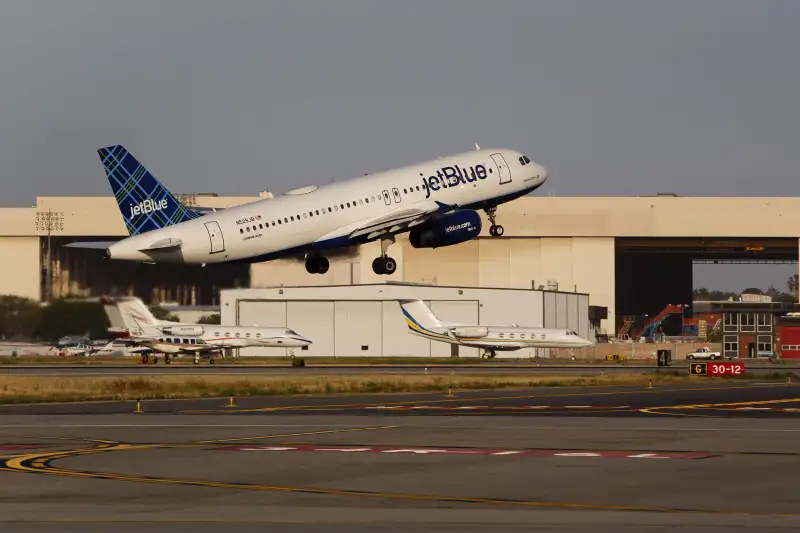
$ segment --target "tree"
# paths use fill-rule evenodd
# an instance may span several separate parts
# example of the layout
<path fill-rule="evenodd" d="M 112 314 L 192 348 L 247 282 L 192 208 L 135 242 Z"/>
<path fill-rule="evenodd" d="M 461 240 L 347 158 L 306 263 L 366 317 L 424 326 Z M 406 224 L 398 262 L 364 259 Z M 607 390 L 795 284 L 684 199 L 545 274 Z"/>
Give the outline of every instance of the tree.
<path fill-rule="evenodd" d="M 787 282 L 787 286 L 790 294 L 797 298 L 798 296 L 798 274 L 794 274 L 788 278 Z"/>
<path fill-rule="evenodd" d="M 219 325 L 221 321 L 221 317 L 219 313 L 214 313 L 202 316 L 198 321 L 197 324 Z"/>
<path fill-rule="evenodd" d="M 156 319 L 161 320 L 173 322 L 179 322 L 180 320 L 179 316 L 159 306 L 153 306 L 148 308 Z"/>

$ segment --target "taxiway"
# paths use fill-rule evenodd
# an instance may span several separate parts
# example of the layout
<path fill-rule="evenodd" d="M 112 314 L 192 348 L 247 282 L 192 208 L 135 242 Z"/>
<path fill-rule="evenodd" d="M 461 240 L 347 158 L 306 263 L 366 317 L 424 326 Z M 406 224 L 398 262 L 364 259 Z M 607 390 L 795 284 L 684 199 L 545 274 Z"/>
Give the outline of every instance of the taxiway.
<path fill-rule="evenodd" d="M 753 381 L 679 386 L 536 389 L 507 391 L 293 398 L 257 398 L 215 399 L 144 401 L 139 413 L 131 402 L 100 402 L 88 404 L 5 406 L 0 409 L 0 527 L 22 533 L 46 531 L 193 531 L 261 531 L 270 525 L 286 532 L 351 531 L 506 531 L 539 526 L 564 531 L 660 531 L 677 526 L 713 531 L 795 531 L 800 525 L 797 496 L 800 426 L 800 390 L 795 385 Z"/>

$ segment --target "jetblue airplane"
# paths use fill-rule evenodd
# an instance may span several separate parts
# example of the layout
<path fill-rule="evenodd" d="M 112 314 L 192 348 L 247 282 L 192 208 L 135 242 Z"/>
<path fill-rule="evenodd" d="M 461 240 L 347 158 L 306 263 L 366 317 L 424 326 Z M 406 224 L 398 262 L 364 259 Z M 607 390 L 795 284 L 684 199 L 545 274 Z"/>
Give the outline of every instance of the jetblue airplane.
<path fill-rule="evenodd" d="M 276 198 L 261 200 L 201 216 L 185 207 L 120 144 L 98 150 L 99 155 L 114 190 L 126 227 L 135 229 L 137 233 L 116 242 L 102 243 L 73 243 L 66 246 L 80 248 L 105 248 L 105 259 L 158 263 L 208 264 L 213 263 L 256 263 L 303 253 L 308 273 L 325 274 L 330 266 L 325 251 L 381 240 L 381 256 L 372 261 L 375 274 L 393 274 L 397 269 L 396 261 L 386 254 L 397 234 L 408 232 L 411 245 L 416 248 L 435 248 L 457 244 L 476 238 L 483 228 L 478 210 L 485 210 L 491 222 L 490 236 L 503 236 L 504 228 L 496 222 L 497 206 L 521 197 L 542 186 L 548 177 L 546 168 L 519 152 L 508 149 L 482 149 L 476 144 L 476 150 L 322 186 L 313 185 L 291 190 Z"/>

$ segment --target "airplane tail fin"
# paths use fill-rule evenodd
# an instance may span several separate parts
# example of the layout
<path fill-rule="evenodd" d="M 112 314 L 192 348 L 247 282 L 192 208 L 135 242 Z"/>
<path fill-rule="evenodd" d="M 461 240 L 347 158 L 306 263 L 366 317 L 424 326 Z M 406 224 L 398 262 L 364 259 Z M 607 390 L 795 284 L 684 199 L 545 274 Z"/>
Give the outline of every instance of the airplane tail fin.
<path fill-rule="evenodd" d="M 416 331 L 434 328 L 442 328 L 444 324 L 422 300 L 400 300 L 399 302 L 405 319 L 409 328 Z"/>
<path fill-rule="evenodd" d="M 203 215 L 186 207 L 166 188 L 122 145 L 113 145 L 97 150 L 130 236 L 132 236 L 158 229 L 196 218 Z"/>
<path fill-rule="evenodd" d="M 148 328 L 152 328 L 160 325 L 163 321 L 159 321 L 139 298 L 130 298 L 117 303 L 125 327 L 131 332 L 138 330 L 140 331 Z"/>

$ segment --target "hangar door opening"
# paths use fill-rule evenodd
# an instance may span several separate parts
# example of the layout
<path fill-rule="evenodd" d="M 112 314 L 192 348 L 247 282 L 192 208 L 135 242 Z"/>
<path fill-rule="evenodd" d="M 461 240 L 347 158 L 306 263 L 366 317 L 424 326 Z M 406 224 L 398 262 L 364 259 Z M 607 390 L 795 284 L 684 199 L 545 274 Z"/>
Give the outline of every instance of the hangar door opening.
<path fill-rule="evenodd" d="M 475 325 L 479 324 L 479 301 L 428 301 L 426 303 L 437 316 L 440 320 L 461 323 L 471 325 Z M 435 341 L 431 341 L 431 357 L 450 357 L 454 355 L 461 357 L 479 357 L 481 351 L 477 348 L 474 348 L 456 345 L 452 345 L 444 342 Z"/>

